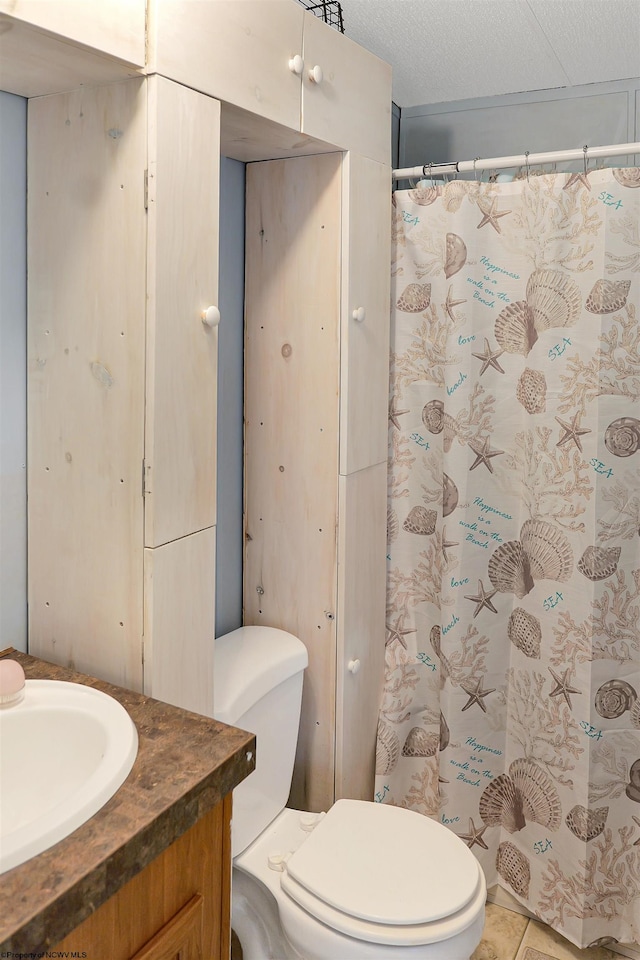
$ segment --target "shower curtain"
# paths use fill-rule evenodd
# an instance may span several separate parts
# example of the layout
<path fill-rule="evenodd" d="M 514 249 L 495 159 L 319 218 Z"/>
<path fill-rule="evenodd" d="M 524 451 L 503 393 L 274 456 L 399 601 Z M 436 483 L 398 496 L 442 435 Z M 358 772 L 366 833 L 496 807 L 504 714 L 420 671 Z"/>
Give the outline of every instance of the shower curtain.
<path fill-rule="evenodd" d="M 460 836 L 482 863 L 489 885 L 498 884 L 578 947 L 640 941 L 640 323 L 640 168 L 536 176 L 506 184 L 453 181 L 395 193 L 393 212 L 392 348 L 389 420 L 389 473 L 386 674 L 377 748 L 375 800 L 407 807 L 439 820 Z"/>

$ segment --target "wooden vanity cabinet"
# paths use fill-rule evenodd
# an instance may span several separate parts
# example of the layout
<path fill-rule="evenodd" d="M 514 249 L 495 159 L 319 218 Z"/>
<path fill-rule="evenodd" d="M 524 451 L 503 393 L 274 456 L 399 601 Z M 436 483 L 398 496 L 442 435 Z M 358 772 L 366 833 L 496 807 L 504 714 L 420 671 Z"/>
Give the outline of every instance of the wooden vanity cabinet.
<path fill-rule="evenodd" d="M 230 948 L 230 878 L 231 864 L 230 841 L 231 798 L 230 794 L 101 906 L 54 948 L 61 955 L 84 955 L 94 960 L 228 960 Z"/>
<path fill-rule="evenodd" d="M 28 217 L 28 388 L 29 632 L 31 653 L 200 713 L 212 716 L 216 494 L 217 329 L 202 324 L 201 312 L 217 302 L 220 105 L 216 100 L 157 76 L 31 99 L 29 104 Z"/>

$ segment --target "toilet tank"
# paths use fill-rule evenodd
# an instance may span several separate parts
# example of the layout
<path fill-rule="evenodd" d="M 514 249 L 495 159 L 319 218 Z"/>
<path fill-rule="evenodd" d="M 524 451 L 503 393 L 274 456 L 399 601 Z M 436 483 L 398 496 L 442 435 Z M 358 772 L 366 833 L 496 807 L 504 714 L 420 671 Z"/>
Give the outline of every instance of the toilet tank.
<path fill-rule="evenodd" d="M 275 628 L 259 626 L 246 626 L 215 639 L 214 674 L 214 718 L 220 721 L 246 730 L 256 735 L 256 769 L 233 790 L 232 857 L 238 856 L 285 807 L 290 789 L 297 742 L 304 670 L 308 663 L 308 655 L 304 644 L 293 635 Z"/>

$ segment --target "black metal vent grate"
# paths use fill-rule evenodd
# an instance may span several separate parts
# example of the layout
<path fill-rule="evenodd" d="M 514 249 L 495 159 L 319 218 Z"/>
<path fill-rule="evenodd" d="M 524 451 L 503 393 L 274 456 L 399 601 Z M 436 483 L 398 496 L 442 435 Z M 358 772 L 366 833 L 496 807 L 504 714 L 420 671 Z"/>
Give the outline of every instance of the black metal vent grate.
<path fill-rule="evenodd" d="M 343 14 L 341 4 L 338 0 L 311 0 L 298 0 L 306 9 L 325 22 L 339 31 L 344 34 L 344 29 Z"/>

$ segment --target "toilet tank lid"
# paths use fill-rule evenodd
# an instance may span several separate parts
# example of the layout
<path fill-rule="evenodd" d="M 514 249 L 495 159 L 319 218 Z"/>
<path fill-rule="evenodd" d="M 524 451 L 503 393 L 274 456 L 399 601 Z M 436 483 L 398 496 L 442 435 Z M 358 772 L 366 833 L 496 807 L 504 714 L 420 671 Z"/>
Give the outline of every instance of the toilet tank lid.
<path fill-rule="evenodd" d="M 285 631 L 276 628 L 261 626 L 244 626 L 215 640 L 214 671 L 214 718 L 232 725 L 268 692 L 306 667 L 308 663 L 308 652 L 300 639 Z"/>

